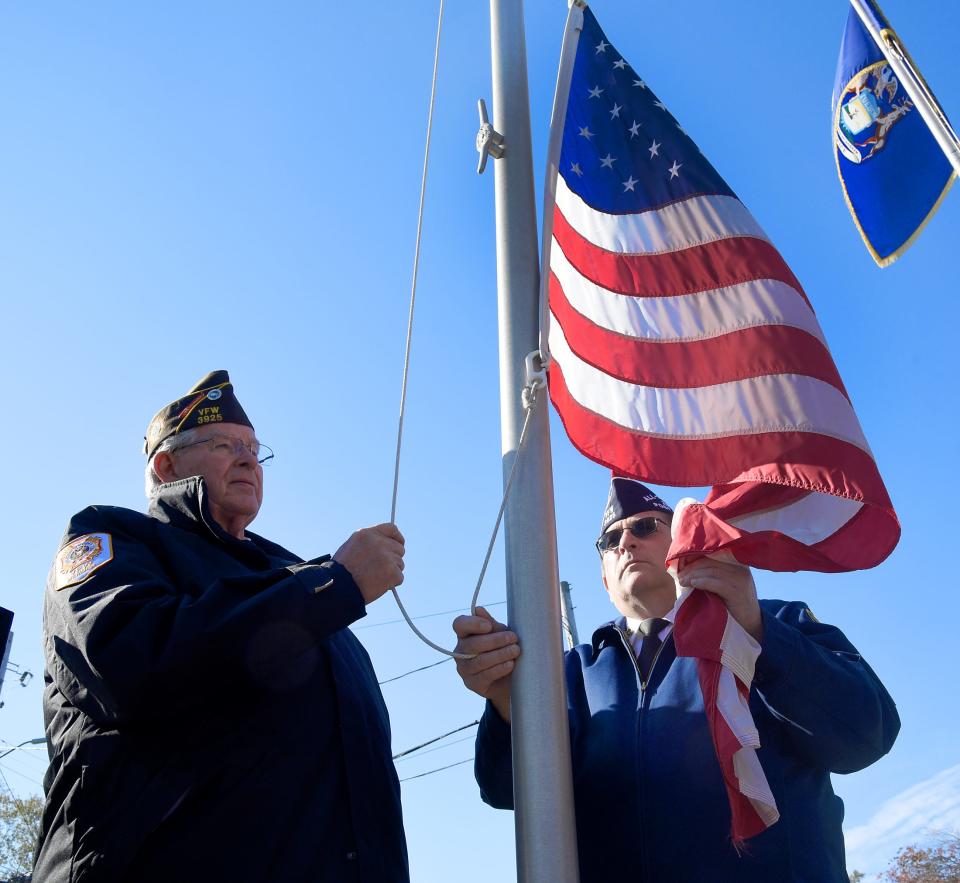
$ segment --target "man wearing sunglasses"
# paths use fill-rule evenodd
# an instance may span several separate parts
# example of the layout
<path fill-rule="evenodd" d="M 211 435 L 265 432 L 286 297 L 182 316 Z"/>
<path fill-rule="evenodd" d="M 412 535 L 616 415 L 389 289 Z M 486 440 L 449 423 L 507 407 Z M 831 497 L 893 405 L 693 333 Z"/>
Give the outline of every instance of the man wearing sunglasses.
<path fill-rule="evenodd" d="M 50 760 L 34 879 L 52 883 L 116 881 L 363 881 L 367 883 L 408 883 L 408 871 L 397 776 L 392 763 L 388 716 L 369 657 L 346 627 L 365 615 L 366 606 L 403 581 L 403 537 L 392 523 L 358 530 L 333 554 L 305 560 L 248 529 L 262 503 L 264 466 L 273 456 L 240 405 L 226 371 L 214 371 L 153 416 L 146 435 L 148 514 L 107 506 L 92 506 L 71 518 L 47 583 L 44 616 L 46 662 L 44 712 Z"/>
<path fill-rule="evenodd" d="M 671 508 L 640 482 L 615 477 L 612 482 L 596 547 L 600 555 L 602 582 L 620 617 L 596 630 L 591 641 L 567 653 L 565 661 L 581 883 L 626 879 L 647 883 L 769 883 L 788 880 L 847 883 L 841 824 L 844 811 L 830 784 L 830 774 L 860 770 L 890 750 L 900 727 L 895 705 L 878 679 L 838 628 L 819 623 L 803 602 L 759 601 L 749 568 L 700 558 L 680 571 L 680 585 L 717 594 L 734 617 L 762 647 L 748 704 L 762 741 L 758 756 L 777 803 L 781 819 L 737 852 L 730 840 L 730 811 L 705 712 L 695 659 L 676 656 L 668 617 L 676 601 L 677 587 L 664 565 L 670 542 Z M 516 634 L 481 610 L 480 615 L 456 618 L 457 650 L 475 657 L 456 662 L 465 686 L 488 699 L 476 740 L 475 772 L 483 800 L 496 808 L 513 808 L 510 720 L 510 675 L 521 652 Z"/>

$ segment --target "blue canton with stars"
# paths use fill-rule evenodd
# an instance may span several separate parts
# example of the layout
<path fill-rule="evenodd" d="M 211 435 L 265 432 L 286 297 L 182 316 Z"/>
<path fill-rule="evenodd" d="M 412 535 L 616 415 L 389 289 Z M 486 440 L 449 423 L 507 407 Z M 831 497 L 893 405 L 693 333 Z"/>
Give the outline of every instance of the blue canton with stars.
<path fill-rule="evenodd" d="M 732 191 L 646 84 L 609 43 L 592 13 L 587 7 L 577 51 L 568 100 L 559 170 L 568 187 L 594 209 L 615 215 L 654 209 L 692 196 L 718 194 L 734 196 Z"/>

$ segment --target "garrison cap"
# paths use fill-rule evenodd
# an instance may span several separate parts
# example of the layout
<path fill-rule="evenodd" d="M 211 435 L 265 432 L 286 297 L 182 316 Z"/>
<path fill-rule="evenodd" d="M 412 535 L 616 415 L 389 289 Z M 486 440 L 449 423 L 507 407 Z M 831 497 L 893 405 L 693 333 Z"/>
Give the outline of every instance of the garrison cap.
<path fill-rule="evenodd" d="M 611 524 L 638 513 L 652 510 L 661 511 L 672 517 L 673 511 L 660 497 L 640 482 L 633 479 L 616 476 L 612 478 L 607 501 L 602 520 L 600 534 L 604 534 Z"/>
<path fill-rule="evenodd" d="M 254 428 L 236 397 L 227 370 L 218 370 L 209 373 L 195 384 L 187 393 L 164 407 L 150 421 L 145 438 L 144 450 L 149 460 L 165 439 L 184 431 L 201 426 L 216 423 L 234 423 Z"/>

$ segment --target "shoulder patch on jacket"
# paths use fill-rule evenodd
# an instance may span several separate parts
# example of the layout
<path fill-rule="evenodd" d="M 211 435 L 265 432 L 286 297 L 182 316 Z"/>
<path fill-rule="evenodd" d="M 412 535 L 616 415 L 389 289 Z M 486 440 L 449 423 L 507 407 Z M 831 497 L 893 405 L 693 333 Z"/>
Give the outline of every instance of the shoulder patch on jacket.
<path fill-rule="evenodd" d="M 55 563 L 56 587 L 57 591 L 82 581 L 113 558 L 112 542 L 110 533 L 92 533 L 74 539 L 60 550 Z"/>

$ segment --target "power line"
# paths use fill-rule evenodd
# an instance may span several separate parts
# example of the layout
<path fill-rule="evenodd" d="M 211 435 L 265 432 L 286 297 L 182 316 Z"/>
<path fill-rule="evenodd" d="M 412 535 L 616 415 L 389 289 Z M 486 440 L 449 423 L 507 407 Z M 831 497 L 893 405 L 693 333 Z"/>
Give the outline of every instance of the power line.
<path fill-rule="evenodd" d="M 471 735 L 469 735 L 456 740 L 452 740 L 446 744 L 424 750 L 414 757 L 415 756 L 410 756 L 399 758 L 398 762 L 401 762 L 414 759 L 418 759 L 427 753 L 431 753 L 439 750 L 443 750 L 451 746 L 475 738 Z"/>
<path fill-rule="evenodd" d="M 3 782 L 11 796 L 21 817 L 28 828 L 28 831 L 32 827 L 31 823 L 22 804 L 10 786 L 0 767 L 0 778 Z"/>
<path fill-rule="evenodd" d="M 388 679 L 378 682 L 379 685 L 387 684 L 413 674 L 442 664 L 451 661 L 452 657 L 447 657 L 438 661 L 412 670 Z"/>
<path fill-rule="evenodd" d="M 41 768 L 37 765 L 24 763 L 25 758 L 19 758 L 9 757 L 0 760 L 7 770 L 23 775 L 30 774 L 37 774 Z M 45 772 L 46 766 L 45 762 L 42 768 Z"/>
<path fill-rule="evenodd" d="M 403 618 L 362 625 L 352 626 L 352 630 L 368 629 L 393 624 L 402 623 L 406 621 Z M 453 613 L 462 613 L 470 609 L 461 607 L 456 609 L 427 614 L 411 617 L 412 620 L 416 620 L 446 615 Z M 507 603 L 506 600 L 494 602 L 484 602 L 478 606 L 486 607 L 502 605 Z"/>
<path fill-rule="evenodd" d="M 393 760 L 403 757 L 449 736 L 462 731 L 473 727 L 479 725 L 479 719 L 473 722 L 462 726 L 410 748 L 393 755 Z"/>
<path fill-rule="evenodd" d="M 475 758 L 471 757 L 458 762 L 438 768 L 422 773 L 400 779 L 398 780 L 401 782 L 423 777 L 470 762 Z"/>
<path fill-rule="evenodd" d="M 4 758 L 16 752 L 29 751 L 31 746 L 45 745 L 46 741 L 44 737 L 40 737 L 24 741 L 16 745 L 4 745 L 5 750 L 0 753 L 0 759 Z M 6 770 L 19 776 L 34 784 L 42 786 L 41 782 L 23 772 L 15 766 L 10 766 L 11 761 L 7 761 Z M 45 770 L 46 766 L 46 762 L 40 758 L 35 758 L 42 761 Z M 30 757 L 28 753 L 25 757 Z"/>
<path fill-rule="evenodd" d="M 32 750 L 30 746 L 46 746 L 46 741 L 45 737 L 39 737 L 28 740 L 26 740 L 16 745 L 0 745 L 0 748 L 4 748 L 8 749 L 0 753 L 0 759 L 19 750 L 23 751 L 28 750 Z"/>
<path fill-rule="evenodd" d="M 16 775 L 34 784 L 42 787 L 42 782 L 26 774 L 15 768 L 5 764 L 0 764 L 0 770 L 6 769 L 6 771 Z"/>

